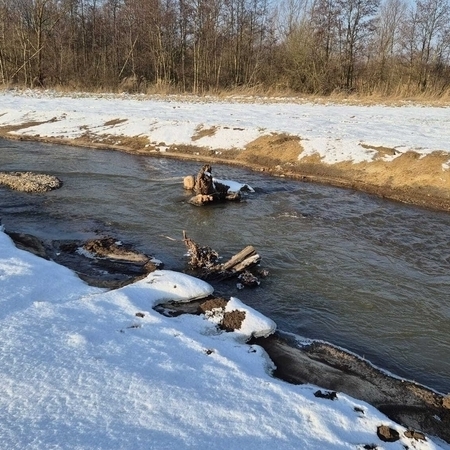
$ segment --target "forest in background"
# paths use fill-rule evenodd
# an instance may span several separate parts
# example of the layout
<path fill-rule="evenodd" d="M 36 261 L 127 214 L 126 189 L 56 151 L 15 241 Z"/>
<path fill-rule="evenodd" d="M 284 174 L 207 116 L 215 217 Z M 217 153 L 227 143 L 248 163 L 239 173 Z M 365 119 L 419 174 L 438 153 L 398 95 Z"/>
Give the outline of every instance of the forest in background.
<path fill-rule="evenodd" d="M 450 0 L 283 0 L 276 2 L 265 0 L 0 0 L 0 85 L 151 93 L 155 92 L 216 93 L 240 89 L 258 89 L 265 92 L 285 92 L 324 95 L 336 93 L 391 96 L 424 95 L 442 97 L 450 95 Z"/>

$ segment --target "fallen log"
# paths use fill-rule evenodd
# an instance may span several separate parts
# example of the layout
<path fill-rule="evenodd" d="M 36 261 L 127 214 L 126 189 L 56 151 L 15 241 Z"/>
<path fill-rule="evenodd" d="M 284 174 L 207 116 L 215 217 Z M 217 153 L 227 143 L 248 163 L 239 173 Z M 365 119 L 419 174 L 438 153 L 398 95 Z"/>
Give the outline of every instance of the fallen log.
<path fill-rule="evenodd" d="M 260 255 L 256 251 L 253 246 L 247 246 L 228 261 L 222 265 L 222 270 L 229 270 L 235 272 L 241 272 L 246 268 L 252 265 L 257 264 L 260 260 Z"/>
<path fill-rule="evenodd" d="M 183 230 L 183 240 L 187 248 L 190 258 L 189 265 L 198 272 L 195 274 L 202 279 L 212 279 L 221 280 L 237 276 L 245 272 L 251 267 L 255 266 L 260 262 L 261 258 L 253 246 L 248 246 L 233 256 L 223 264 L 219 263 L 219 254 L 214 250 L 209 247 L 204 247 L 199 245 L 187 236 L 186 232 Z M 252 283 L 253 286 L 259 283 Z"/>

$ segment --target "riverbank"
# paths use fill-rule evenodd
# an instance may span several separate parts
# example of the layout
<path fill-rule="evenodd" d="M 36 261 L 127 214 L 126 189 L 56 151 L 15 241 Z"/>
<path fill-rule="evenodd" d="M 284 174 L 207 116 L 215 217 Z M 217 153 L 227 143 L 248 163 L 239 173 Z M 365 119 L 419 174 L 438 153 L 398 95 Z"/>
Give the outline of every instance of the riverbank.
<path fill-rule="evenodd" d="M 230 99 L 134 96 L 74 94 L 63 96 L 57 93 L 36 91 L 12 92 L 1 92 L 0 123 L 0 136 L 12 139 L 26 139 L 86 147 L 118 150 L 138 154 L 241 166 L 279 176 L 355 189 L 397 201 L 450 212 L 450 108 L 404 104 L 400 106 L 340 104 L 279 101 L 275 99 Z"/>
<path fill-rule="evenodd" d="M 313 385 L 327 390 L 327 395 L 335 399 L 341 394 L 345 394 L 368 403 L 381 411 L 389 418 L 416 432 L 415 436 L 420 436 L 419 432 L 438 437 L 450 443 L 450 398 L 417 383 L 390 375 L 354 354 L 325 342 L 320 341 L 298 342 L 293 335 L 273 331 L 268 335 L 252 338 L 247 345 L 257 345 L 263 348 L 274 365 L 273 376 L 294 385 Z M 98 239 L 87 242 L 77 241 L 42 241 L 31 235 L 20 234 L 5 230 L 18 247 L 43 258 L 65 266 L 74 271 L 78 276 L 92 287 L 116 290 L 141 280 L 155 271 L 158 265 L 153 258 L 135 251 L 131 246 L 117 245 L 117 240 L 111 237 Z M 156 305 L 156 311 L 168 317 L 178 317 L 183 314 L 205 315 L 205 299 L 187 302 L 166 302 Z M 209 303 L 225 306 L 228 300 L 217 299 L 212 292 Z M 233 328 L 239 334 L 241 324 L 233 324 Z"/>

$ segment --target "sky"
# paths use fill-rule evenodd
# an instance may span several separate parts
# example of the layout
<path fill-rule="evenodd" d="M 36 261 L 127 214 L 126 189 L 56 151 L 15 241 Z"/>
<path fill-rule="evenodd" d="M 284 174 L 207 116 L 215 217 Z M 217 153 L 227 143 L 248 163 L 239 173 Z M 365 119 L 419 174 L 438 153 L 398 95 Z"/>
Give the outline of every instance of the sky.
<path fill-rule="evenodd" d="M 203 281 L 172 271 L 159 270 L 130 285 L 111 291 L 88 286 L 68 269 L 16 248 L 9 237 L 0 229 L 0 446 L 8 450 L 131 449 L 261 450 L 268 449 L 362 449 L 366 445 L 377 445 L 377 449 L 450 449 L 450 445 L 437 440 L 413 441 L 403 435 L 404 429 L 367 404 L 340 393 L 334 401 L 315 397 L 318 386 L 289 384 L 272 376 L 273 364 L 261 347 L 245 344 L 251 335 L 265 336 L 274 332 L 276 324 L 236 298 L 230 298 L 226 309 L 245 311 L 246 317 L 241 330 L 228 333 L 217 328 L 218 317 L 183 315 L 172 318 L 162 316 L 152 307 L 167 300 L 185 301 L 208 296 L 214 289 Z M 99 135 L 106 134 L 133 136 L 145 135 L 163 152 L 167 145 L 189 143 L 200 128 L 218 127 L 216 134 L 195 143 L 222 149 L 242 147 L 255 138 L 271 132 L 288 132 L 302 137 L 306 152 L 321 152 L 331 160 L 359 160 L 372 157 L 361 144 L 395 146 L 401 152 L 411 148 L 425 154 L 434 150 L 450 151 L 449 108 L 395 107 L 360 107 L 303 103 L 242 103 L 239 98 L 216 103 L 203 98 L 188 102 L 178 98 L 165 99 L 83 94 L 64 96 L 51 92 L 23 91 L 0 92 L 0 125 L 56 120 L 15 132 L 19 134 L 74 138 L 89 130 Z M 401 439 L 394 443 L 382 443 L 376 433 L 378 425 L 388 425 L 399 432 Z M 117 125 L 104 125 L 113 119 Z"/>

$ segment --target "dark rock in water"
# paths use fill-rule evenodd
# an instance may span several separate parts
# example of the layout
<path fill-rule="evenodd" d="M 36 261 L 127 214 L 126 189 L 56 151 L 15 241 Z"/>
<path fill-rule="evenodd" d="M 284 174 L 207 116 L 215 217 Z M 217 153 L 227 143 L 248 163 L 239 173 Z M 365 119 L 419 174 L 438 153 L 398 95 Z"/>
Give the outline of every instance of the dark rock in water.
<path fill-rule="evenodd" d="M 250 287 L 255 287 L 260 285 L 260 282 L 257 277 L 247 270 L 243 271 L 238 277 L 238 279 L 243 286 Z"/>

